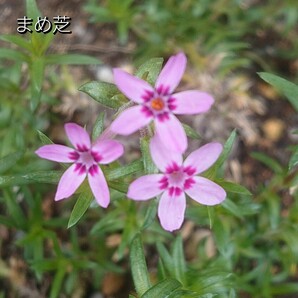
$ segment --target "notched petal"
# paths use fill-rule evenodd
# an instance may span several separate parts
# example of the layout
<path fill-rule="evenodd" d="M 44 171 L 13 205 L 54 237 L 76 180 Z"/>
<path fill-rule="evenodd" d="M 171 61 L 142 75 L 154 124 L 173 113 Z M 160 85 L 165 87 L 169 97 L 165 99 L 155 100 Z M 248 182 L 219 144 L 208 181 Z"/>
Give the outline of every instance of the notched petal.
<path fill-rule="evenodd" d="M 207 144 L 194 151 L 185 159 L 184 163 L 184 167 L 190 167 L 195 168 L 195 173 L 193 174 L 201 173 L 206 170 L 215 163 L 222 151 L 223 147 L 220 143 L 216 142 L 212 142 Z"/>
<path fill-rule="evenodd" d="M 161 174 L 153 174 L 151 175 L 147 175 L 140 177 L 131 183 L 128 190 L 127 197 L 132 199 L 135 200 L 147 200 L 156 196 L 163 192 L 163 187 L 162 189 L 163 184 L 162 181 L 163 175 Z"/>
<path fill-rule="evenodd" d="M 197 114 L 207 112 L 211 107 L 214 102 L 214 101 L 213 97 L 208 93 L 194 90 L 188 90 L 190 91 L 185 91 L 174 94 L 173 95 L 175 106 L 175 110 L 174 108 L 173 113 L 178 114 Z"/>
<path fill-rule="evenodd" d="M 124 149 L 123 145 L 119 142 L 115 140 L 102 140 L 104 141 L 99 140 L 99 141 L 95 143 L 92 147 L 92 152 L 95 157 L 97 157 L 99 163 L 104 164 L 108 164 L 114 161 L 124 154 Z"/>
<path fill-rule="evenodd" d="M 66 198 L 70 197 L 71 195 L 75 193 L 75 192 L 84 180 L 86 176 L 86 171 L 82 172 L 77 168 L 77 164 L 73 164 L 72 166 L 68 168 L 62 176 L 59 182 L 56 193 L 55 198 L 56 201 Z"/>
<path fill-rule="evenodd" d="M 91 171 L 89 169 L 88 180 L 89 184 L 93 194 L 94 195 L 97 202 L 101 207 L 105 208 L 109 205 L 110 201 L 110 195 L 108 186 L 106 180 L 102 171 L 98 165 L 94 165 Z"/>
<path fill-rule="evenodd" d="M 152 117 L 149 117 L 145 115 L 142 111 L 142 106 L 135 106 L 125 110 L 115 119 L 111 125 L 111 130 L 116 133 L 122 135 L 129 135 L 135 132 L 141 128 L 147 125 L 152 121 Z"/>
<path fill-rule="evenodd" d="M 186 207 L 186 200 L 184 192 L 180 193 L 180 195 L 172 196 L 170 195 L 168 191 L 165 191 L 161 197 L 158 208 L 158 216 L 160 220 L 162 227 L 166 230 L 171 232 L 180 228 L 181 227 L 184 220 L 184 216 Z"/>
<path fill-rule="evenodd" d="M 185 54 L 181 52 L 176 55 L 170 57 L 169 59 L 161 71 L 158 77 L 156 82 L 155 87 L 157 90 L 161 89 L 163 90 L 167 90 L 167 93 L 172 93 L 176 88 L 181 80 L 182 77 L 185 71 L 187 60 Z"/>
<path fill-rule="evenodd" d="M 72 162 L 76 159 L 73 158 L 78 155 L 77 154 L 75 150 L 66 146 L 62 145 L 51 144 L 49 145 L 45 145 L 41 147 L 37 150 L 34 152 L 40 157 L 49 160 L 59 162 Z"/>
<path fill-rule="evenodd" d="M 168 120 L 162 122 L 158 120 L 158 119 L 153 122 L 155 122 L 156 132 L 157 133 L 159 138 L 163 143 L 165 147 L 169 150 L 178 152 L 179 153 L 184 153 L 187 147 L 187 138 L 185 132 L 181 123 L 180 122 L 174 115 L 170 114 Z"/>
<path fill-rule="evenodd" d="M 145 81 L 138 78 L 126 72 L 121 70 L 122 69 L 115 68 L 114 70 L 113 68 L 114 79 L 115 83 L 121 92 L 123 92 L 128 98 L 137 103 L 141 103 L 144 101 L 143 97 L 147 95 L 149 93 L 153 93 L 153 89 L 151 85 Z"/>
<path fill-rule="evenodd" d="M 155 136 L 151 139 L 150 144 L 150 150 L 151 156 L 154 162 L 159 169 L 163 172 L 165 172 L 167 168 L 168 167 L 172 165 L 174 163 L 181 167 L 182 163 L 182 154 L 176 151 L 172 151 L 167 148 L 159 138 L 157 134 L 155 134 Z"/>
<path fill-rule="evenodd" d="M 91 143 L 89 135 L 84 128 L 83 128 L 75 123 L 68 123 L 64 126 L 67 135 L 70 141 L 77 150 L 80 151 L 85 152 L 83 151 L 88 151 L 91 145 Z"/>
<path fill-rule="evenodd" d="M 191 187 L 185 190 L 188 195 L 194 200 L 201 204 L 211 206 L 216 205 L 221 203 L 225 200 L 226 196 L 226 192 L 225 191 L 222 187 L 210 180 L 203 177 L 192 177 L 195 182 Z"/>

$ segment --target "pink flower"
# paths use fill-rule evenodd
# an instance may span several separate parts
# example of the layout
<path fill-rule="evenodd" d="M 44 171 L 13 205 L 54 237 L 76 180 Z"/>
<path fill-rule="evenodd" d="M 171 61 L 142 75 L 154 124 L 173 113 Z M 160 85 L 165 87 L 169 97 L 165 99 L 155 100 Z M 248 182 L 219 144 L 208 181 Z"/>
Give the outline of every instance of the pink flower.
<path fill-rule="evenodd" d="M 123 147 L 119 142 L 112 140 L 99 140 L 92 145 L 88 133 L 81 127 L 74 123 L 67 123 L 65 126 L 65 130 L 68 137 L 75 149 L 62 145 L 58 145 L 54 144 L 42 146 L 35 152 L 39 157 L 58 162 L 67 163 L 74 163 L 65 172 L 60 179 L 55 197 L 55 201 L 70 197 L 78 188 L 87 176 L 90 187 L 98 204 L 105 208 L 109 205 L 110 199 L 109 189 L 102 171 L 98 164 L 107 164 L 112 162 L 121 156 L 124 151 Z"/>
<path fill-rule="evenodd" d="M 112 123 L 111 128 L 114 132 L 123 135 L 128 135 L 147 125 L 153 120 L 155 124 L 155 130 L 164 144 L 168 149 L 183 153 L 187 147 L 187 140 L 185 132 L 181 124 L 174 114 L 193 114 L 202 113 L 208 111 L 215 100 L 207 93 L 195 90 L 184 91 L 172 94 L 179 83 L 185 70 L 187 61 L 186 56 L 182 53 L 170 57 L 158 77 L 154 88 L 145 81 L 131 75 L 119 69 L 114 69 L 114 79 L 117 86 L 128 98 L 138 104 L 123 111 L 116 120 Z"/>
<path fill-rule="evenodd" d="M 185 193 L 194 200 L 202 204 L 212 206 L 220 203 L 226 198 L 226 193 L 223 188 L 208 179 L 196 175 L 206 170 L 216 161 L 222 150 L 222 145 L 215 142 L 209 143 L 192 152 L 183 163 L 181 154 L 172 151 L 168 151 L 155 136 L 151 142 L 150 147 L 152 159 L 162 174 L 152 174 L 141 177 L 132 182 L 129 188 L 127 196 L 132 199 L 137 200 L 147 200 L 162 193 L 160 200 L 158 210 L 158 215 L 162 226 L 165 230 L 172 231 L 180 228 L 183 222 L 186 205 L 186 200 Z"/>

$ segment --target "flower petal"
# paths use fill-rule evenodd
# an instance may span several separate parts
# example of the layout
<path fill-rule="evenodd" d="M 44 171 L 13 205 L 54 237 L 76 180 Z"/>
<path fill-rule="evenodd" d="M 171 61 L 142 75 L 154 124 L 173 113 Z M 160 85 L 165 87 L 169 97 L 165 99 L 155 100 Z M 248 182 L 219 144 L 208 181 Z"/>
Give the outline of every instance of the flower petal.
<path fill-rule="evenodd" d="M 165 88 L 169 88 L 169 92 L 168 92 L 170 95 L 177 86 L 181 80 L 182 77 L 185 71 L 187 60 L 187 59 L 184 53 L 178 53 L 177 55 L 171 56 L 161 71 L 158 77 L 156 82 L 155 87 L 157 90 L 162 86 Z"/>
<path fill-rule="evenodd" d="M 171 166 L 174 162 L 175 163 L 179 166 L 183 165 L 182 164 L 182 154 L 176 151 L 172 151 L 167 149 L 160 139 L 157 134 L 155 134 L 150 143 L 150 151 L 152 159 L 157 167 L 163 172 L 165 172 L 167 167 Z"/>
<path fill-rule="evenodd" d="M 189 91 L 180 92 L 175 94 L 174 93 L 172 97 L 175 99 L 174 105 L 176 106 L 174 110 L 173 109 L 173 113 L 178 114 L 195 114 L 207 112 L 210 108 L 214 102 L 214 100 L 212 96 L 207 93 L 193 90 L 189 90 Z"/>
<path fill-rule="evenodd" d="M 185 190 L 188 195 L 194 200 L 204 205 L 210 205 L 208 206 L 216 205 L 222 202 L 226 197 L 226 193 L 224 189 L 220 186 L 212 181 L 203 177 L 194 177 L 192 179 L 196 180 L 195 181 L 195 182 L 189 189 Z"/>
<path fill-rule="evenodd" d="M 73 145 L 76 148 L 80 151 L 86 151 L 90 148 L 91 144 L 89 135 L 86 131 L 85 129 L 84 129 L 80 126 L 74 123 L 66 123 L 64 127 L 67 135 L 70 141 Z"/>
<path fill-rule="evenodd" d="M 148 91 L 153 92 L 154 90 L 150 84 L 145 81 L 134 76 L 126 72 L 121 70 L 122 69 L 115 68 L 114 70 L 113 68 L 114 79 L 115 83 L 121 92 L 123 92 L 128 98 L 137 103 L 143 103 L 144 101 L 142 98 L 142 96 L 146 95 L 146 91 Z"/>
<path fill-rule="evenodd" d="M 45 145 L 41 147 L 37 150 L 35 152 L 38 156 L 45 159 L 54 161 L 59 162 L 71 162 L 75 161 L 69 157 L 75 152 L 74 149 L 61 145 L 51 144 L 49 145 Z"/>
<path fill-rule="evenodd" d="M 163 192 L 164 190 L 160 188 L 160 186 L 159 181 L 163 178 L 163 174 L 150 174 L 152 175 L 148 175 L 142 176 L 137 179 L 131 183 L 128 190 L 127 197 L 128 197 L 134 200 L 147 200 L 156 196 Z"/>
<path fill-rule="evenodd" d="M 184 130 L 183 127 L 180 122 L 174 115 L 170 114 L 169 115 L 169 119 L 168 119 L 161 121 L 158 119 L 155 120 L 156 133 L 157 133 L 159 138 L 163 143 L 167 149 L 178 152 L 182 153 L 186 150 L 187 146 L 187 138 Z"/>
<path fill-rule="evenodd" d="M 94 151 L 100 155 L 100 158 L 99 163 L 102 164 L 108 164 L 119 158 L 124 152 L 124 148 L 122 144 L 121 145 L 118 141 L 112 140 L 102 140 L 104 141 L 98 140 L 92 147 L 92 151 Z"/>
<path fill-rule="evenodd" d="M 89 171 L 88 177 L 88 181 L 93 194 L 94 195 L 97 202 L 101 207 L 105 208 L 109 205 L 110 201 L 110 195 L 108 186 L 106 180 L 102 171 L 99 166 L 95 165 L 93 166 L 92 175 Z"/>
<path fill-rule="evenodd" d="M 62 176 L 59 182 L 57 190 L 55 197 L 55 201 L 70 197 L 78 188 L 84 180 L 86 176 L 86 173 L 80 171 L 76 171 L 77 166 L 78 165 L 74 164 L 68 168 Z"/>
<path fill-rule="evenodd" d="M 158 216 L 160 220 L 162 227 L 166 230 L 171 232 L 180 228 L 184 220 L 184 215 L 186 207 L 186 200 L 184 192 L 181 193 L 180 196 L 170 196 L 168 192 L 169 191 L 165 191 L 161 197 L 158 208 Z"/>
<path fill-rule="evenodd" d="M 221 153 L 223 148 L 221 144 L 216 142 L 212 142 L 205 145 L 194 151 L 188 156 L 184 162 L 184 166 L 194 168 L 195 170 L 194 174 L 200 173 L 204 171 L 210 167 L 211 165 L 215 163 Z"/>
<path fill-rule="evenodd" d="M 147 116 L 141 111 L 142 107 L 143 106 L 135 106 L 125 110 L 115 119 L 111 125 L 111 130 L 118 134 L 123 135 L 128 135 L 133 133 L 145 126 L 151 122 L 152 118 Z"/>

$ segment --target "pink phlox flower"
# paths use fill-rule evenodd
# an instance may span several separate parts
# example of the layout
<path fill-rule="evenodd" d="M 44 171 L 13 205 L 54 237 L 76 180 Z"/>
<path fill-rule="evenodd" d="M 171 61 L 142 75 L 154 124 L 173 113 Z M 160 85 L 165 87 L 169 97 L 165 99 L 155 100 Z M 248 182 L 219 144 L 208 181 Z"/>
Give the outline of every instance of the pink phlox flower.
<path fill-rule="evenodd" d="M 132 199 L 137 200 L 147 200 L 161 194 L 158 209 L 158 216 L 162 226 L 165 230 L 172 231 L 179 229 L 184 221 L 184 216 L 186 205 L 186 200 L 185 193 L 191 198 L 200 204 L 212 206 L 221 203 L 226 197 L 226 192 L 221 186 L 208 179 L 196 175 L 208 169 L 218 158 L 222 150 L 222 144 L 215 142 L 209 143 L 192 152 L 183 163 L 182 155 L 176 152 L 167 150 L 156 136 L 151 141 L 150 146 L 151 156 L 158 169 L 163 173 L 146 175 L 135 180 L 129 187 L 127 196 Z"/>
<path fill-rule="evenodd" d="M 183 127 L 174 114 L 196 114 L 208 111 L 215 100 L 208 93 L 195 90 L 184 91 L 172 94 L 179 83 L 185 70 L 187 61 L 186 57 L 183 52 L 178 54 L 170 57 L 157 78 L 154 89 L 148 82 L 131 75 L 117 68 L 113 70 L 115 83 L 119 89 L 130 99 L 138 104 L 123 111 L 115 120 L 111 125 L 111 129 L 116 133 L 123 135 L 128 135 L 147 125 L 153 120 L 155 125 L 156 132 L 167 148 L 174 151 L 183 152 L 187 149 L 187 138 Z"/>
<path fill-rule="evenodd" d="M 64 127 L 67 135 L 74 148 L 72 148 L 62 145 L 53 144 L 42 146 L 35 152 L 39 157 L 57 162 L 68 163 L 74 163 L 65 172 L 62 176 L 59 182 L 55 197 L 55 201 L 70 197 L 78 188 L 87 176 L 90 187 L 95 198 L 98 204 L 105 208 L 109 205 L 110 199 L 109 189 L 105 178 L 99 164 L 109 164 L 121 156 L 124 152 L 123 145 L 114 140 L 100 139 L 93 144 L 91 144 L 90 138 L 87 132 L 81 127 L 74 123 L 67 123 Z"/>

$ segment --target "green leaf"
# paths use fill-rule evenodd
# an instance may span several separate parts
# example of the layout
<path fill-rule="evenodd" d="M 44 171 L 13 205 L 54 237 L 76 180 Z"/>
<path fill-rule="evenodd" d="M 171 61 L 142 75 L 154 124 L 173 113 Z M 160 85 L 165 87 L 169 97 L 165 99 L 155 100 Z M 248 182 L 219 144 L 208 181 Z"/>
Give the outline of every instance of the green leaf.
<path fill-rule="evenodd" d="M 219 217 L 215 217 L 214 220 L 214 224 L 212 229 L 214 237 L 214 239 L 216 243 L 216 245 L 221 254 L 226 258 L 230 256 L 229 254 L 231 253 L 230 248 L 231 243 L 230 242 L 230 236 L 228 231 L 224 223 Z"/>
<path fill-rule="evenodd" d="M 52 140 L 48 138 L 45 134 L 38 130 L 37 129 L 38 136 L 41 141 L 43 145 L 53 144 Z"/>
<path fill-rule="evenodd" d="M 46 34 L 41 34 L 37 32 L 34 29 L 33 31 L 30 35 L 30 47 L 31 45 L 30 51 L 32 55 L 32 57 L 37 58 L 42 58 L 44 55 L 55 35 L 53 34 L 54 26 L 52 26 L 52 30 Z M 42 13 L 41 13 L 36 4 L 36 0 L 26 0 L 26 16 L 33 19 L 34 22 L 36 22 L 38 17 L 43 17 Z"/>
<path fill-rule="evenodd" d="M 95 100 L 105 106 L 110 108 L 117 109 L 118 109 L 127 102 L 127 101 L 124 96 L 122 96 L 118 89 L 114 84 L 103 82 L 92 81 L 82 85 L 79 89 L 79 91 L 81 91 L 87 94 Z"/>
<path fill-rule="evenodd" d="M 52 282 L 52 284 L 49 298 L 56 298 L 60 296 L 63 281 L 66 274 L 67 267 L 66 265 L 68 264 L 61 264 L 58 268 L 54 277 L 54 279 Z"/>
<path fill-rule="evenodd" d="M 43 271 L 47 271 L 58 270 L 56 269 L 60 267 L 59 266 L 61 261 L 62 260 L 58 258 L 55 258 L 51 259 L 45 259 L 38 261 L 37 260 L 32 262 L 31 267 L 35 270 Z"/>
<path fill-rule="evenodd" d="M 101 112 L 97 118 L 93 128 L 92 135 L 92 140 L 94 141 L 103 133 L 104 129 L 104 125 L 106 114 L 105 112 Z"/>
<path fill-rule="evenodd" d="M 275 75 L 269 73 L 263 72 L 258 73 L 258 75 L 265 81 L 273 86 L 277 89 L 284 95 L 285 95 L 297 112 L 298 112 L 298 85 L 295 84 L 285 79 Z"/>
<path fill-rule="evenodd" d="M 2 187 L 18 185 L 26 184 L 30 183 L 29 181 L 21 176 L 0 176 L 0 186 Z"/>
<path fill-rule="evenodd" d="M 9 34 L 5 35 L 0 35 L 0 39 L 4 41 L 13 43 L 18 46 L 31 52 L 31 46 L 29 42 L 23 37 L 18 36 L 16 35 Z"/>
<path fill-rule="evenodd" d="M 3 192 L 3 197 L 5 200 L 5 204 L 8 211 L 8 213 L 10 217 L 13 221 L 15 226 L 22 230 L 26 230 L 27 226 L 28 226 L 28 222 L 20 205 L 17 201 L 14 196 L 10 196 L 10 194 L 6 192 Z"/>
<path fill-rule="evenodd" d="M 109 187 L 122 193 L 127 194 L 128 188 L 128 184 L 123 182 L 122 180 L 115 180 L 111 181 L 108 181 L 108 183 Z"/>
<path fill-rule="evenodd" d="M 214 208 L 210 206 L 207 206 L 208 217 L 209 221 L 209 228 L 212 229 L 214 223 L 214 219 L 215 215 Z"/>
<path fill-rule="evenodd" d="M 189 290 L 179 289 L 172 293 L 170 293 L 172 294 L 166 297 L 171 298 L 211 298 L 217 296 L 217 294 L 212 295 L 211 293 L 211 296 L 204 295 L 200 295 L 196 292 Z"/>
<path fill-rule="evenodd" d="M 167 271 L 168 272 L 171 274 L 175 271 L 174 267 L 174 263 L 172 258 L 165 246 L 161 242 L 157 242 L 157 249 L 160 257 L 163 263 L 163 264 Z"/>
<path fill-rule="evenodd" d="M 35 110 L 39 103 L 41 95 L 41 91 L 43 82 L 44 74 L 44 69 L 45 67 L 44 60 L 41 56 L 41 58 L 34 57 L 30 65 L 30 69 L 31 87 L 31 106 L 32 110 Z"/>
<path fill-rule="evenodd" d="M 16 164 L 19 159 L 24 155 L 24 152 L 14 152 L 16 153 L 12 153 L 0 159 L 0 173 L 4 173 L 5 171 L 9 169 Z"/>
<path fill-rule="evenodd" d="M 119 43 L 122 45 L 123 45 L 127 43 L 128 35 L 128 27 L 129 25 L 126 20 L 122 20 L 120 19 L 117 24 L 117 30 L 119 39 Z"/>
<path fill-rule="evenodd" d="M 2 48 L 0 50 L 0 58 L 2 58 L 14 60 L 19 62 L 23 62 L 27 60 L 27 56 L 19 51 L 18 50 Z"/>
<path fill-rule="evenodd" d="M 241 219 L 242 217 L 243 219 L 243 215 L 239 210 L 238 206 L 232 201 L 227 198 L 226 198 L 222 204 L 220 205 L 227 210 L 232 214 L 237 217 Z"/>
<path fill-rule="evenodd" d="M 5 69 L 5 73 L 7 74 L 7 81 L 11 83 L 9 84 L 12 84 L 14 92 L 17 92 L 18 94 L 23 91 L 21 91 L 21 82 L 23 75 L 22 68 L 23 62 L 18 62 L 14 63 L 15 64 L 11 66 L 7 69 Z M 3 79 L 5 80 L 4 76 Z M 2 84 L 4 83 L 2 82 L 1 82 Z"/>
<path fill-rule="evenodd" d="M 122 212 L 122 210 L 118 209 L 114 209 L 114 210 L 108 213 L 93 226 L 90 232 L 91 235 L 97 235 L 100 233 L 108 233 L 123 229 L 124 223 L 125 222 L 118 220 L 121 216 Z"/>
<path fill-rule="evenodd" d="M 7 217 L 0 215 L 0 224 L 3 225 L 4 225 L 10 228 L 16 227 L 13 221 L 10 217 Z"/>
<path fill-rule="evenodd" d="M 216 164 L 217 168 L 218 168 L 225 162 L 229 155 L 232 149 L 234 143 L 237 136 L 237 134 L 236 129 L 234 129 L 225 143 L 223 149 L 223 151 L 218 159 L 215 164 Z"/>
<path fill-rule="evenodd" d="M 97 5 L 95 6 L 91 4 L 87 3 L 87 4 L 84 8 L 86 12 L 94 14 L 95 15 L 91 18 L 91 22 L 96 22 L 99 20 L 102 22 L 111 22 L 112 19 L 113 21 L 113 18 L 111 14 L 112 11 L 109 9 L 108 8 Z"/>
<path fill-rule="evenodd" d="M 235 216 L 241 219 L 245 216 L 253 215 L 258 213 L 260 210 L 261 205 L 253 202 L 247 197 L 247 201 L 242 201 L 235 203 L 227 197 L 221 204 L 222 207 Z"/>
<path fill-rule="evenodd" d="M 298 164 L 298 146 L 296 146 L 296 148 L 293 153 L 290 159 L 289 164 L 289 170 L 290 170 Z"/>
<path fill-rule="evenodd" d="M 23 175 L 21 176 L 30 182 L 35 182 L 50 183 L 54 184 L 58 183 L 63 173 L 62 171 L 37 171 L 39 172 L 28 173 L 30 174 Z"/>
<path fill-rule="evenodd" d="M 172 253 L 174 264 L 174 271 L 175 269 L 174 275 L 177 280 L 184 284 L 185 282 L 186 263 L 184 254 L 183 245 L 183 241 L 181 235 L 178 235 L 175 240 L 173 244 L 173 249 Z"/>
<path fill-rule="evenodd" d="M 170 278 L 169 278 L 158 283 L 151 288 L 140 297 L 143 298 L 161 297 L 165 298 L 168 297 L 172 294 L 177 290 L 182 287 L 182 284 L 178 281 L 174 279 Z"/>
<path fill-rule="evenodd" d="M 121 178 L 126 176 L 137 172 L 141 172 L 143 169 L 143 164 L 142 160 L 137 160 L 126 166 L 121 166 L 117 168 L 106 172 L 105 177 L 106 175 L 107 180 L 113 180 Z"/>
<path fill-rule="evenodd" d="M 187 136 L 193 139 L 201 139 L 200 135 L 191 127 L 188 125 L 184 123 L 182 123 L 182 125 L 184 129 Z"/>
<path fill-rule="evenodd" d="M 217 161 L 216 161 L 212 167 L 207 170 L 204 174 L 207 178 L 211 179 L 211 180 L 215 178 L 217 170 L 219 169 L 226 160 L 228 157 L 233 145 L 237 135 L 236 129 L 234 129 L 227 140 L 224 145 L 223 150 Z"/>
<path fill-rule="evenodd" d="M 57 184 L 62 176 L 62 172 L 60 171 L 38 171 L 40 172 L 35 172 L 27 174 L 11 176 L 0 176 L 0 186 L 4 187 L 7 186 L 21 185 L 28 184 L 35 182 L 49 183 L 53 184 Z"/>
<path fill-rule="evenodd" d="M 167 274 L 165 266 L 162 259 L 160 258 L 159 258 L 157 267 L 158 271 L 157 274 L 160 280 L 166 279 L 167 278 Z"/>
<path fill-rule="evenodd" d="M 82 65 L 99 64 L 102 62 L 96 58 L 87 55 L 79 54 L 50 54 L 45 57 L 45 63 L 48 64 L 52 64 L 59 65 L 57 64 L 64 65 Z"/>
<path fill-rule="evenodd" d="M 283 173 L 283 169 L 282 167 L 277 161 L 265 154 L 260 152 L 253 152 L 249 155 L 255 159 L 261 162 L 268 167 L 272 169 L 275 173 L 279 174 Z"/>
<path fill-rule="evenodd" d="M 121 242 L 115 254 L 117 255 L 117 259 L 120 260 L 124 258 L 126 249 L 129 247 L 138 231 L 138 225 L 136 221 L 135 216 L 127 216 L 127 217 L 124 223 L 124 227 L 122 232 L 121 235 Z M 136 211 L 136 207 L 134 203 L 133 205 L 133 202 L 129 200 L 129 204 L 128 202 L 129 207 L 124 210 L 129 214 L 134 213 L 135 215 Z"/>
<path fill-rule="evenodd" d="M 36 21 L 37 17 L 42 17 L 42 15 L 37 6 L 35 0 L 26 0 L 26 16 L 29 18 L 31 18 Z"/>
<path fill-rule="evenodd" d="M 93 195 L 90 190 L 86 192 L 82 192 L 77 200 L 73 209 L 70 216 L 67 228 L 69 228 L 73 226 L 80 220 L 87 210 L 93 200 Z"/>
<path fill-rule="evenodd" d="M 271 285 L 271 289 L 270 290 L 271 294 L 275 296 L 278 295 L 294 294 L 294 295 L 298 293 L 298 284 L 293 282 L 289 282 L 285 283 L 285 282 L 281 284 L 279 284 Z"/>
<path fill-rule="evenodd" d="M 52 28 L 51 32 L 46 33 L 48 34 L 43 35 L 39 35 L 40 39 L 40 48 L 39 50 L 40 56 L 44 56 L 52 41 L 56 35 L 53 34 L 53 32 L 54 28 Z M 45 59 L 47 57 L 46 55 Z"/>
<path fill-rule="evenodd" d="M 218 180 L 213 181 L 215 182 L 219 185 L 223 187 L 227 192 L 234 193 L 242 195 L 250 196 L 252 195 L 250 191 L 246 188 L 243 186 L 233 182 Z"/>
<path fill-rule="evenodd" d="M 137 234 L 133 240 L 131 244 L 130 253 L 130 260 L 132 275 L 135 287 L 137 292 L 139 296 L 142 296 L 151 286 L 144 254 L 142 242 L 140 234 Z M 152 297 L 163 297 L 161 296 L 149 296 Z"/>
<path fill-rule="evenodd" d="M 146 174 L 150 174 L 158 172 L 157 171 L 157 169 L 155 165 L 152 160 L 149 147 L 150 139 L 148 136 L 145 136 L 140 138 L 140 148 L 142 153 L 142 157 L 144 166 L 144 171 Z"/>
<path fill-rule="evenodd" d="M 163 62 L 163 58 L 151 58 L 139 67 L 136 72 L 135 75 L 140 78 L 148 82 L 149 84 L 154 85 L 157 78 L 159 74 L 162 67 Z"/>
<path fill-rule="evenodd" d="M 158 201 L 157 199 L 153 199 L 149 204 L 149 208 L 148 206 L 147 209 L 144 219 L 144 221 L 141 227 L 141 230 L 145 230 L 146 229 L 151 225 L 155 218 L 157 213 L 157 205 Z"/>

